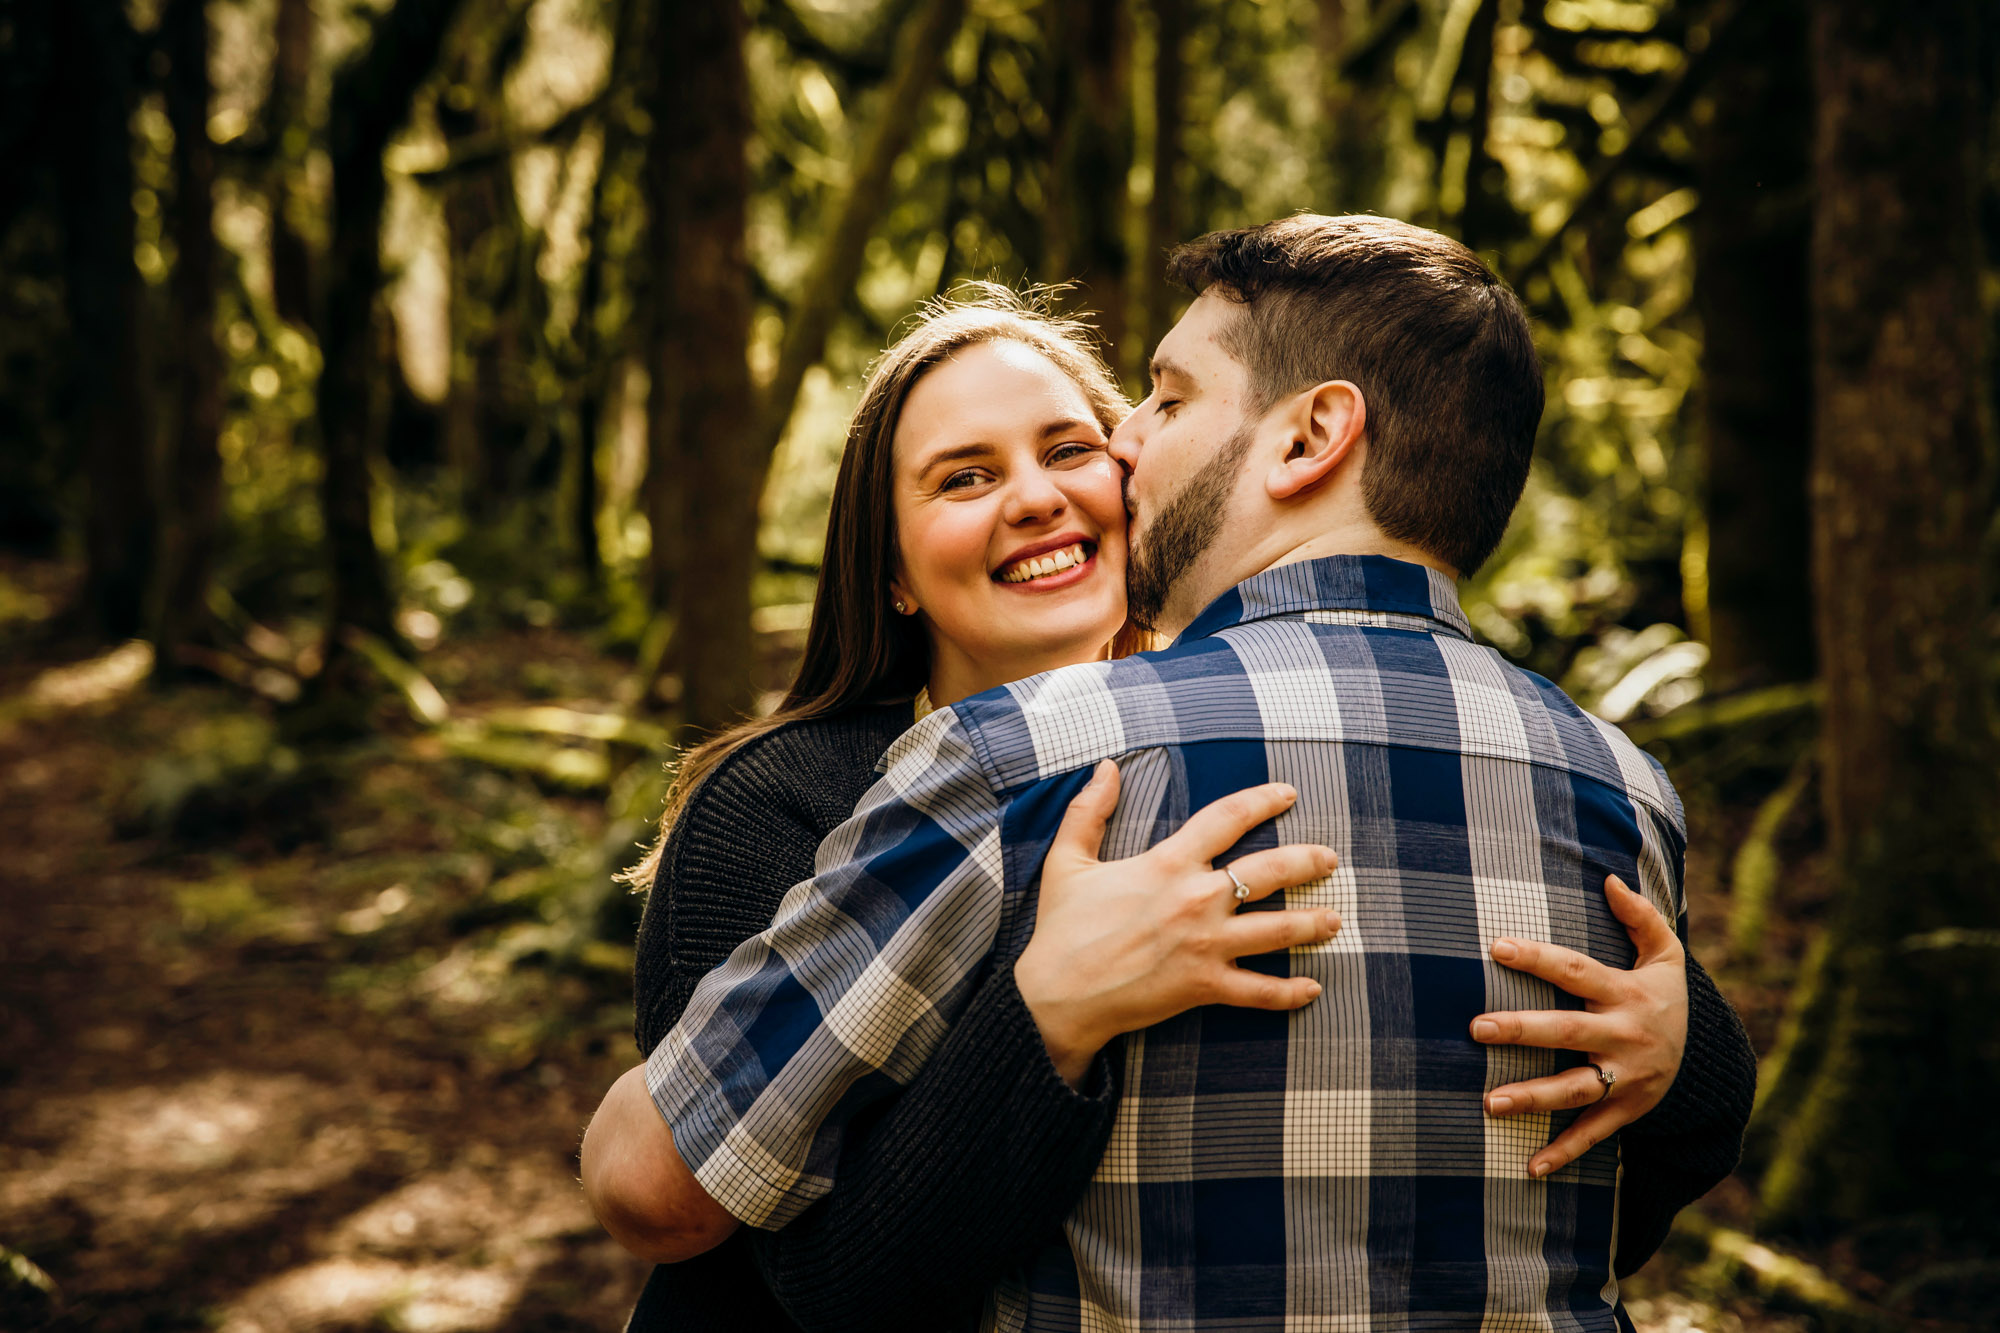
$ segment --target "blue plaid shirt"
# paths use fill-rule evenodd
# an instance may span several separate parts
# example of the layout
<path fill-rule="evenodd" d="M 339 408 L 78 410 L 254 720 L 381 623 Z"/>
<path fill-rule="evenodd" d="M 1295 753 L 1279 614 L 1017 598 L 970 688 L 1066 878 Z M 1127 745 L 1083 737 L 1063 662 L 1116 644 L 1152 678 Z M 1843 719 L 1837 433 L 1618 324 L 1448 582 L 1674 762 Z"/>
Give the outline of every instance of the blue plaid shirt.
<path fill-rule="evenodd" d="M 819 850 L 816 877 L 790 891 L 772 925 L 701 982 L 681 1022 L 648 1060 L 648 1086 L 684 1157 L 716 1200 L 750 1224 L 778 1228 L 830 1189 L 845 1128 L 859 1109 L 907 1084 L 959 1013 L 996 951 L 1010 957 L 1032 931 L 1041 863 L 1066 806 L 1101 758 L 1119 759 L 1124 783 L 1103 855 L 1134 856 L 1214 799 L 1259 782 L 1285 780 L 1301 793 L 1293 810 L 1253 832 L 1232 855 L 1289 842 L 1324 842 L 1340 854 L 1334 874 L 1284 895 L 1284 905 L 1337 907 L 1345 924 L 1333 941 L 1246 960 L 1245 967 L 1318 979 L 1325 993 L 1296 1013 L 1204 1007 L 1122 1041 L 1121 1101 L 1111 1144 L 1062 1237 L 994 1293 L 988 1325 L 1006 1329 L 1563 1330 L 1624 1326 L 1612 1266 L 1620 1157 L 1615 1138 L 1544 1181 L 1529 1180 L 1525 1165 L 1566 1117 L 1487 1118 L 1484 1092 L 1576 1062 L 1572 1054 L 1474 1044 L 1467 1026 L 1482 1011 L 1557 1007 L 1568 997 L 1487 957 L 1500 934 L 1552 941 L 1628 967 L 1634 950 L 1603 899 L 1602 879 L 1614 872 L 1680 918 L 1684 816 L 1663 771 L 1614 728 L 1587 715 L 1552 685 L 1475 644 L 1447 577 L 1380 557 L 1333 557 L 1268 569 L 1217 600 L 1165 651 L 1035 676 L 930 715 L 889 749 L 880 782 Z"/>

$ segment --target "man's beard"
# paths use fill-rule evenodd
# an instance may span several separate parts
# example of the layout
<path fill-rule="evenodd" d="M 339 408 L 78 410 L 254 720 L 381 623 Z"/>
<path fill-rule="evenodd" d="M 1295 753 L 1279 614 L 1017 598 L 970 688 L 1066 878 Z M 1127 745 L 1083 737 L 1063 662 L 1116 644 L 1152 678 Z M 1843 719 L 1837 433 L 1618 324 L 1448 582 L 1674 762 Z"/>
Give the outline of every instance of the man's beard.
<path fill-rule="evenodd" d="M 1131 530 L 1127 578 L 1128 616 L 1141 627 L 1153 631 L 1177 583 L 1214 542 L 1223 527 L 1224 512 L 1244 456 L 1252 441 L 1255 423 L 1246 421 L 1178 491 L 1141 533 L 1135 522 Z"/>

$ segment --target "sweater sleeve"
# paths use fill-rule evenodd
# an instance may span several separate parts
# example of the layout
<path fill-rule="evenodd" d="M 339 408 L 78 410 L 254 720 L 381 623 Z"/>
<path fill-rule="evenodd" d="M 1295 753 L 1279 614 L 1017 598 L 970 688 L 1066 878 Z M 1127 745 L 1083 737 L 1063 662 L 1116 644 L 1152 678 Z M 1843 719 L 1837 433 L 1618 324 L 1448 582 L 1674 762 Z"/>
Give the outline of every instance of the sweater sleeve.
<path fill-rule="evenodd" d="M 910 1087 L 844 1152 L 835 1191 L 782 1231 L 752 1236 L 769 1285 L 800 1326 L 815 1333 L 932 1329 L 973 1321 L 985 1292 L 1016 1262 L 1054 1235 L 1093 1175 L 1110 1134 L 1116 1102 L 1110 1060 L 1100 1052 L 1080 1092 L 1059 1077 L 1015 984 L 1011 958 L 1002 958 L 986 977 L 959 1021 Z"/>
<path fill-rule="evenodd" d="M 1622 1278 L 1637 1270 L 1659 1249 L 1679 1210 L 1708 1192 L 1736 1168 L 1754 1097 L 1757 1071 L 1756 1058 L 1741 1020 L 1704 968 L 1688 955 L 1688 1033 L 1679 1074 L 1660 1105 L 1620 1133 L 1623 1162 L 1615 1272 Z"/>
<path fill-rule="evenodd" d="M 748 1228 L 731 1240 L 752 1245 L 770 1287 L 806 1330 L 939 1328 L 947 1311 L 971 1316 L 1008 1264 L 1050 1238 L 1090 1179 L 1109 1136 L 1116 1105 L 1109 1056 L 1099 1055 L 1081 1093 L 1060 1079 L 1014 983 L 1011 957 L 996 957 L 958 1020 L 909 1086 L 848 1137 L 831 1193 L 789 1226 L 773 1234 Z M 636 1034 L 642 1053 L 651 1051 L 680 1017 L 697 983 L 742 941 L 767 927 L 786 891 L 812 876 L 818 842 L 871 784 L 875 744 L 856 773 L 850 754 L 834 765 L 815 754 L 810 783 L 801 784 L 783 742 L 734 756 L 693 795 L 669 843 L 641 924 L 635 962 Z"/>

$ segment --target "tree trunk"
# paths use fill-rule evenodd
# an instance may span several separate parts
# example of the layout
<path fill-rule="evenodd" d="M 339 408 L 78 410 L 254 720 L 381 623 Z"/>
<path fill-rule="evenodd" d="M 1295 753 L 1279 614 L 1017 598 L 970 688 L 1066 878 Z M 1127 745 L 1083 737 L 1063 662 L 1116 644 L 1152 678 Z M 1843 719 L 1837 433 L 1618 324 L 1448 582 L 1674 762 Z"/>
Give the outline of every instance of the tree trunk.
<path fill-rule="evenodd" d="M 1768 0 L 1737 35 L 1710 92 L 1710 115 L 1697 118 L 1700 205 L 1693 217 L 1695 303 L 1705 332 L 1700 401 L 1707 453 L 1708 601 L 1711 686 L 1722 690 L 1812 678 L 1814 671 L 1808 475 L 1812 435 L 1812 380 L 1807 283 L 1810 229 L 1811 85 L 1804 0 Z"/>
<path fill-rule="evenodd" d="M 1393 87 L 1394 41 L 1370 40 L 1384 25 L 1395 21 L 1372 12 L 1377 9 L 1404 11 L 1395 1 L 1319 0 L 1315 36 L 1322 78 L 1321 109 L 1326 155 L 1332 183 L 1328 212 L 1343 213 L 1374 211 L 1382 206 L 1388 177 L 1387 88 Z"/>
<path fill-rule="evenodd" d="M 134 260 L 132 141 L 134 35 L 119 0 L 77 0 L 56 7 L 57 114 L 47 128 L 65 141 L 54 151 L 65 242 L 65 283 L 80 407 L 78 433 L 91 496 L 85 518 L 86 573 L 83 603 L 92 631 L 107 640 L 134 637 L 144 630 L 157 541 L 156 476 L 151 380 L 145 358 L 146 292 Z"/>
<path fill-rule="evenodd" d="M 302 222 L 307 203 L 298 197 L 307 167 L 310 133 L 307 109 L 316 23 L 311 0 L 278 0 L 274 27 L 275 49 L 265 120 L 273 151 L 269 191 L 273 300 L 280 317 L 301 327 L 313 325 L 312 250 Z"/>
<path fill-rule="evenodd" d="M 1980 129 L 1975 0 L 1920 0 L 1886 9 L 1870 0 L 1824 0 L 1813 9 L 1816 213 L 1811 244 L 1815 406 L 1812 499 L 1819 660 L 1825 685 L 1823 796 L 1838 883 L 1824 1014 L 1801 1047 L 1817 1054 L 1796 1106 L 1771 1108 L 1785 1137 L 1762 1183 L 1768 1218 L 1775 1225 L 1835 1227 L 1923 1213 L 1992 1237 L 2000 1161 L 1989 1145 L 1993 1107 L 2000 1098 L 2000 974 L 1993 948 L 2000 922 L 1995 825 L 2000 783 L 1987 690 L 1989 598 L 1981 543 L 1992 514 L 1992 474 L 1974 202 Z"/>
<path fill-rule="evenodd" d="M 653 192 L 655 339 L 653 431 L 649 468 L 657 597 L 660 573 L 671 571 L 676 630 L 671 661 L 682 681 L 682 725 L 696 732 L 711 731 L 739 718 L 754 700 L 749 600 L 765 459 L 754 446 L 756 421 L 747 358 L 751 303 L 745 227 L 748 181 L 746 145 L 751 130 L 743 11 L 737 0 L 690 0 L 655 23 L 658 81 L 654 136 Z"/>
<path fill-rule="evenodd" d="M 331 224 L 319 336 L 322 366 L 316 406 L 324 460 L 321 494 L 332 573 L 332 604 L 328 654 L 329 674 L 343 646 L 343 631 L 353 628 L 398 644 L 389 581 L 372 533 L 370 471 L 373 382 L 380 369 L 372 330 L 382 278 L 379 247 L 386 187 L 382 157 L 389 140 L 408 116 L 412 97 L 436 64 L 445 33 L 462 0 L 400 0 L 377 23 L 369 43 L 336 75 L 329 113 L 329 155 L 331 162 Z"/>
<path fill-rule="evenodd" d="M 1131 73 L 1131 28 L 1126 0 L 1078 0 L 1049 6 L 1050 79 L 1047 101 L 1051 123 L 1051 160 L 1045 211 L 1045 275 L 1049 281 L 1080 284 L 1069 304 L 1095 312 L 1095 323 L 1115 354 L 1126 342 L 1128 258 L 1126 238 L 1127 183 L 1132 162 Z"/>
<path fill-rule="evenodd" d="M 1150 154 L 1151 193 L 1144 219 L 1145 247 L 1135 272 L 1141 295 L 1138 305 L 1140 322 L 1128 361 L 1141 379 L 1154 348 L 1172 324 L 1175 294 L 1164 278 L 1165 254 L 1184 239 L 1179 176 L 1183 154 L 1185 66 L 1184 44 L 1188 33 L 1188 0 L 1152 0 L 1155 36 L 1152 100 L 1153 133 Z"/>
<path fill-rule="evenodd" d="M 162 43 L 171 63 L 166 86 L 167 111 L 174 130 L 177 258 L 172 282 L 180 385 L 167 486 L 172 507 L 159 636 L 159 663 L 169 674 L 176 668 L 174 649 L 196 637 L 207 620 L 207 592 L 215 554 L 222 499 L 220 440 L 223 412 L 223 358 L 216 331 L 217 245 L 213 224 L 215 161 L 207 130 L 210 96 L 207 0 L 170 0 L 162 18 Z"/>

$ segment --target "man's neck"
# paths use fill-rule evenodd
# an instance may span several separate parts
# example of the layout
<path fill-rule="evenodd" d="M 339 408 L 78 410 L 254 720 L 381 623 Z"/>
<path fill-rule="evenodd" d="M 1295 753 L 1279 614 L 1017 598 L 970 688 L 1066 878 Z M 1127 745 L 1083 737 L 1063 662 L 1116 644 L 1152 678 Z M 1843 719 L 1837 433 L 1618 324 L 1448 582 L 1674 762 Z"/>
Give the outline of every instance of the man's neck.
<path fill-rule="evenodd" d="M 1174 598 L 1155 629 L 1170 639 L 1176 637 L 1214 600 L 1251 577 L 1276 567 L 1331 556 L 1379 556 L 1426 566 L 1456 580 L 1458 572 L 1434 556 L 1410 544 L 1390 538 L 1370 523 L 1325 530 L 1299 541 L 1281 533 L 1245 552 L 1240 559 L 1226 563 L 1221 560 L 1200 560 L 1181 582 L 1189 596 Z"/>

